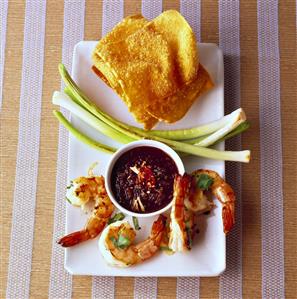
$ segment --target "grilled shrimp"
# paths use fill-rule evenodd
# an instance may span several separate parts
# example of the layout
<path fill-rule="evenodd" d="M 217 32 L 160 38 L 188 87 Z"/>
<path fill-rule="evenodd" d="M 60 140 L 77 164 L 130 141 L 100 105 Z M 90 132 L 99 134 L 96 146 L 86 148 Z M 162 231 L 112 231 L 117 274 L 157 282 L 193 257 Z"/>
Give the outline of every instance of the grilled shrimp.
<path fill-rule="evenodd" d="M 221 178 L 217 172 L 210 170 L 200 169 L 193 172 L 191 176 L 198 178 L 202 175 L 206 175 L 210 178 L 212 182 L 208 189 L 223 205 L 222 214 L 224 233 L 227 234 L 231 229 L 235 223 L 235 195 L 232 187 L 228 184 Z M 204 193 L 208 191 L 203 191 Z"/>
<path fill-rule="evenodd" d="M 187 208 L 185 205 L 185 201 L 189 198 L 191 190 L 192 182 L 192 177 L 186 174 L 182 176 L 177 174 L 174 181 L 173 204 L 170 216 L 170 229 L 168 247 L 174 252 L 178 251 L 182 251 L 191 249 L 192 243 L 193 234 L 195 223 L 195 213 Z"/>
<path fill-rule="evenodd" d="M 68 198 L 73 205 L 79 206 L 83 206 L 91 200 L 95 201 L 95 205 L 91 215 L 87 222 L 85 228 L 79 231 L 72 233 L 61 238 L 58 243 L 64 247 L 68 247 L 73 246 L 87 240 L 92 239 L 99 235 L 104 228 L 114 210 L 114 207 L 107 194 L 105 187 L 104 180 L 104 176 L 90 176 L 86 177 L 80 177 L 72 181 L 72 183 L 67 193 Z"/>
<path fill-rule="evenodd" d="M 211 211 L 214 207 L 215 206 L 212 200 L 209 200 L 207 196 L 203 190 L 197 187 L 196 181 L 195 177 L 192 177 L 191 189 L 190 190 L 189 196 L 185 197 L 184 204 L 187 209 L 197 214 L 198 215 Z"/>
<path fill-rule="evenodd" d="M 174 185 L 173 204 L 170 216 L 170 227 L 168 247 L 174 252 L 187 250 L 191 249 L 192 241 L 194 236 L 195 222 L 195 215 L 197 215 L 209 211 L 214 207 L 214 203 L 208 199 L 207 192 L 211 192 L 223 204 L 222 219 L 223 219 L 224 233 L 228 234 L 235 222 L 235 218 L 234 214 L 235 210 L 235 197 L 234 192 L 230 185 L 225 182 L 216 171 L 200 169 L 193 172 L 191 176 L 184 174 L 183 176 L 177 175 L 175 178 Z M 204 174 L 204 180 L 206 180 L 205 188 L 199 187 L 199 178 Z"/>
<path fill-rule="evenodd" d="M 136 236 L 135 230 L 130 225 L 127 221 L 119 221 L 111 224 L 104 229 L 99 240 L 99 248 L 102 255 L 107 262 L 111 265 L 121 267 L 126 267 L 140 263 L 152 257 L 159 249 L 163 234 L 166 229 L 165 225 L 166 221 L 166 217 L 161 214 L 153 224 L 150 235 L 147 239 L 137 244 L 132 244 Z"/>

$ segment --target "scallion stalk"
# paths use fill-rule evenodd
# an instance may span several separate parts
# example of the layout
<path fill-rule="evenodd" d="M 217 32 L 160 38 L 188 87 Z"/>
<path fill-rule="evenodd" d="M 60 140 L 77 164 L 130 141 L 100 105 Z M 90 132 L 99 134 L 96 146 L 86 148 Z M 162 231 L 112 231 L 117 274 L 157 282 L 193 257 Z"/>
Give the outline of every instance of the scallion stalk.
<path fill-rule="evenodd" d="M 123 127 L 128 130 L 132 130 L 138 133 L 147 132 L 151 135 L 168 139 L 173 140 L 181 140 L 190 139 L 206 135 L 214 132 L 220 129 L 229 123 L 230 119 L 231 119 L 243 113 L 243 110 L 240 108 L 236 110 L 230 114 L 225 116 L 218 120 L 196 127 L 187 129 L 169 130 L 156 130 L 146 131 L 140 128 L 128 125 L 116 119 L 104 112 L 97 106 L 91 102 L 88 98 L 72 79 L 68 72 L 63 64 L 59 64 L 59 71 L 62 78 L 66 85 L 65 92 L 69 95 L 79 104 L 98 118 L 111 125 L 114 124 Z"/>
<path fill-rule="evenodd" d="M 136 140 L 120 133 L 119 132 L 91 114 L 82 107 L 73 101 L 69 96 L 62 92 L 55 91 L 53 95 L 52 100 L 53 104 L 58 105 L 68 110 L 82 120 L 95 129 L 99 131 L 105 135 L 121 143 L 128 143 L 134 140 Z"/>
<path fill-rule="evenodd" d="M 104 144 L 102 144 L 92 139 L 83 133 L 81 132 L 76 128 L 65 118 L 61 112 L 54 110 L 53 113 L 60 123 L 75 137 L 82 142 L 91 147 L 97 150 L 111 154 L 115 152 L 118 149 L 110 147 Z M 249 128 L 249 123 L 245 122 L 242 124 L 237 128 L 229 134 L 228 134 L 221 139 L 216 142 L 216 144 L 243 132 Z"/>
<path fill-rule="evenodd" d="M 225 126 L 229 124 L 231 120 L 237 119 L 243 117 L 244 113 L 242 108 L 239 108 L 231 113 L 231 114 L 224 116 L 220 119 L 194 128 L 174 130 L 167 131 L 159 130 L 154 130 L 150 131 L 151 134 L 156 136 L 163 137 L 169 139 L 180 140 L 184 141 L 185 140 L 204 136 L 216 132 L 216 131 L 221 129 Z M 168 134 L 169 135 L 173 138 L 167 138 Z"/>
<path fill-rule="evenodd" d="M 61 112 L 54 110 L 53 113 L 60 123 L 74 136 L 79 140 L 84 143 L 97 150 L 111 154 L 113 153 L 117 150 L 114 148 L 98 142 L 92 139 L 77 129 L 65 118 Z"/>
<path fill-rule="evenodd" d="M 88 99 L 82 92 L 71 78 L 63 65 L 59 65 L 59 68 L 61 75 L 75 100 L 70 98 L 66 99 L 72 104 L 67 104 L 64 97 L 64 100 L 56 101 L 56 104 L 61 105 L 104 134 L 120 142 L 125 143 L 133 140 L 137 140 L 145 138 L 162 142 L 170 146 L 180 152 L 191 154 L 203 157 L 215 159 L 245 162 L 249 162 L 250 156 L 250 151 L 244 151 L 233 152 L 223 151 L 219 151 L 185 143 L 153 135 L 149 132 L 127 125 L 115 120 L 102 111 Z M 227 116 L 228 121 L 235 115 L 231 115 Z M 183 134 L 183 138 L 188 135 Z M 213 137 L 212 142 L 216 141 Z M 184 133 L 185 130 L 180 130 Z M 217 137 L 224 137 L 220 135 Z"/>
<path fill-rule="evenodd" d="M 242 123 L 236 128 L 228 134 L 221 138 L 217 140 L 214 144 L 214 145 L 231 138 L 236 136 L 244 132 L 249 129 L 250 125 L 251 124 L 247 121 L 245 121 Z"/>
<path fill-rule="evenodd" d="M 147 133 L 143 132 L 138 134 L 127 130 L 119 126 L 115 126 L 118 131 L 124 135 L 128 135 L 128 136 L 139 140 L 144 138 L 159 141 L 164 143 L 172 147 L 177 151 L 202 157 L 220 160 L 225 160 L 243 162 L 248 162 L 250 157 L 250 151 L 240 151 L 236 152 L 228 151 L 217 151 L 217 150 L 200 147 L 193 145 L 166 139 L 155 136 L 151 136 Z M 89 112 L 85 111 L 79 115 L 83 121 L 88 121 L 88 117 L 93 116 Z M 75 114 L 76 112 L 81 110 L 79 108 L 83 109 L 73 102 L 72 105 L 67 106 L 70 107 L 77 105 L 78 106 L 77 109 L 71 109 L 70 111 Z M 55 101 L 56 104 L 63 103 L 62 101 L 60 102 Z M 66 104 L 62 106 L 66 109 Z M 108 130 L 106 134 L 108 136 Z"/>
<path fill-rule="evenodd" d="M 242 122 L 243 123 L 246 119 L 245 113 L 241 110 L 241 111 L 238 115 L 234 115 L 226 125 L 220 129 L 211 134 L 207 137 L 200 141 L 195 143 L 195 145 L 204 147 L 208 147 L 212 145 L 218 140 L 222 138 L 229 133 L 239 126 Z"/>

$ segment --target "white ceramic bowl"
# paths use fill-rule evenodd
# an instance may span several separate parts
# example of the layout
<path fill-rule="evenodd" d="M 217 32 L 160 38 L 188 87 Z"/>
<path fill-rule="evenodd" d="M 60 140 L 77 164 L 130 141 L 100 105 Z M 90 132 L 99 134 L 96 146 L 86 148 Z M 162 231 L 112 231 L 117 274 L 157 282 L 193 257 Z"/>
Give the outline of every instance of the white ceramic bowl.
<path fill-rule="evenodd" d="M 168 205 L 161 209 L 157 211 L 150 213 L 138 213 L 132 212 L 126 209 L 119 204 L 116 200 L 113 194 L 111 186 L 111 175 L 115 162 L 126 152 L 137 147 L 147 146 L 157 148 L 163 151 L 171 157 L 175 163 L 177 167 L 179 174 L 183 175 L 185 171 L 183 163 L 178 154 L 171 148 L 163 143 L 151 140 L 142 140 L 138 141 L 135 141 L 123 146 L 114 153 L 111 158 L 107 166 L 105 175 L 106 181 L 106 189 L 109 196 L 114 205 L 122 212 L 126 214 L 131 216 L 142 217 L 149 217 L 157 215 L 162 213 L 171 208 L 172 204 L 172 200 Z"/>

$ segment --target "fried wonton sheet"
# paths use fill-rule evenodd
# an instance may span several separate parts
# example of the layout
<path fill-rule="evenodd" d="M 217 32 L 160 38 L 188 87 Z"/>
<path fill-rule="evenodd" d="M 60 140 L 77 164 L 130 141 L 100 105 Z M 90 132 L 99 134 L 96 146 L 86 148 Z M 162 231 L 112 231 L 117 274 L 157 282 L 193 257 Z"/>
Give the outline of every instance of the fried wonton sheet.
<path fill-rule="evenodd" d="M 126 39 L 128 36 L 134 33 L 145 26 L 145 25 L 149 23 L 150 22 L 146 19 L 140 14 L 136 15 L 129 16 L 125 18 L 119 23 L 108 33 L 99 41 L 96 47 L 96 49 L 100 48 L 101 45 L 110 43 L 115 42 Z"/>
<path fill-rule="evenodd" d="M 95 66 L 97 70 L 96 73 L 103 81 L 114 89 L 124 101 L 127 105 L 128 103 L 126 97 L 122 89 L 122 87 L 109 64 L 106 64 L 100 57 L 97 53 L 99 48 L 103 45 L 110 44 L 123 40 L 138 30 L 144 27 L 149 21 L 145 19 L 142 15 L 136 15 L 124 18 L 120 23 L 113 28 L 113 30 L 100 40 L 95 49 L 92 56 Z M 141 114 L 141 119 L 146 129 L 150 129 L 159 121 L 144 110 L 143 110 Z"/>
<path fill-rule="evenodd" d="M 164 12 L 151 22 L 139 15 L 126 18 L 121 22 L 97 44 L 92 57 L 95 65 L 97 75 L 117 92 L 127 105 L 130 111 L 138 122 L 143 123 L 145 129 L 151 129 L 160 120 L 172 123 L 183 117 L 198 96 L 203 92 L 211 88 L 213 84 L 207 72 L 199 63 L 198 53 L 195 36 L 191 28 L 184 18 L 176 11 L 170 10 Z"/>
<path fill-rule="evenodd" d="M 129 36 L 124 40 L 118 42 L 106 44 L 101 47 L 100 52 L 96 53 L 106 66 L 110 67 L 110 72 L 100 69 L 115 90 L 118 83 L 123 91 L 122 95 L 130 111 L 135 117 L 137 121 L 145 124 L 146 118 L 146 108 L 152 101 L 169 96 L 177 91 L 178 87 L 175 80 L 174 65 L 174 58 L 168 44 L 164 39 L 162 35 L 151 30 L 145 29 L 141 29 Z"/>
<path fill-rule="evenodd" d="M 151 104 L 147 109 L 149 113 L 160 120 L 166 122 L 171 123 L 175 122 L 179 120 L 185 115 L 192 105 L 197 98 L 203 93 L 211 89 L 214 85 L 208 73 L 200 63 L 196 79 L 189 84 L 185 86 L 172 96 L 165 98 L 162 102 L 157 104 L 153 102 Z"/>
<path fill-rule="evenodd" d="M 113 28 L 110 32 L 99 41 L 93 53 L 93 59 L 95 66 L 98 70 L 97 74 L 102 78 L 104 82 L 108 83 L 107 76 L 108 78 L 112 77 L 112 70 L 108 64 L 107 66 L 97 54 L 99 48 L 103 45 L 120 41 L 126 39 L 130 35 L 140 29 L 150 21 L 145 19 L 142 15 L 135 15 L 133 16 L 129 16 L 125 18 Z M 114 79 L 112 82 L 112 87 L 115 88 L 115 85 L 120 85 Z"/>
<path fill-rule="evenodd" d="M 196 79 L 196 77 L 199 65 L 199 60 L 197 47 L 197 43 L 194 32 L 190 26 L 181 14 L 175 10 L 167 10 L 146 25 L 147 28 L 155 31 L 162 34 L 169 44 L 175 58 L 176 66 L 177 69 L 175 71 L 177 78 L 175 79 L 179 80 L 180 85 L 188 84 L 189 83 Z"/>

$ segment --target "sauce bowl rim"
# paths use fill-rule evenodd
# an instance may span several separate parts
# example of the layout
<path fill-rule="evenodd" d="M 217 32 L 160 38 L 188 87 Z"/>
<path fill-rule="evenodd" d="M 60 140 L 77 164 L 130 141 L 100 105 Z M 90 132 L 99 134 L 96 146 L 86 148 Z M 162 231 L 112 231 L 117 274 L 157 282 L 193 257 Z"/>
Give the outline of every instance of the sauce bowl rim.
<path fill-rule="evenodd" d="M 138 213 L 130 211 L 125 208 L 119 204 L 113 194 L 111 186 L 111 176 L 113 168 L 116 162 L 124 153 L 129 151 L 137 147 L 147 146 L 157 148 L 165 152 L 175 163 L 179 174 L 183 175 L 185 171 L 184 165 L 181 159 L 177 153 L 173 149 L 167 145 L 161 142 L 147 139 L 142 140 L 134 141 L 120 147 L 112 156 L 107 165 L 105 173 L 105 180 L 106 190 L 108 195 L 115 207 L 125 214 L 132 216 L 141 218 L 145 218 L 155 216 L 163 213 L 171 208 L 173 203 L 173 198 L 170 203 L 161 209 L 153 212 L 147 213 Z"/>

